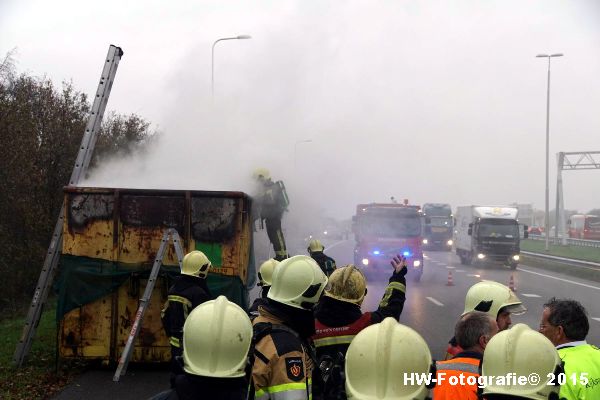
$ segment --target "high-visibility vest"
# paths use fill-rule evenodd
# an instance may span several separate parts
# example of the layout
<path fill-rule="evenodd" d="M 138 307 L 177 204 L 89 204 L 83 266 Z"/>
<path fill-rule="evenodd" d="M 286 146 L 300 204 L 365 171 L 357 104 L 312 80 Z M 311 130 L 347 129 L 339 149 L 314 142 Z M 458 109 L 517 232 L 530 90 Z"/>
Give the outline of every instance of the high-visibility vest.
<path fill-rule="evenodd" d="M 436 362 L 437 372 L 437 382 L 433 392 L 433 398 L 436 400 L 453 400 L 457 399 L 466 400 L 478 400 L 478 390 L 477 379 L 480 375 L 480 364 L 481 360 L 467 357 L 459 357 L 449 360 Z M 469 376 L 472 382 L 474 379 L 474 384 L 468 384 Z M 465 382 L 461 386 L 460 382 Z M 452 384 L 458 382 L 460 384 Z"/>
<path fill-rule="evenodd" d="M 576 345 L 578 346 L 560 348 L 558 351 L 560 358 L 564 361 L 565 382 L 561 387 L 559 395 L 561 399 L 573 400 L 586 399 L 600 399 L 600 350 L 595 346 L 588 344 Z M 585 384 L 583 377 L 587 378 L 587 383 Z"/>

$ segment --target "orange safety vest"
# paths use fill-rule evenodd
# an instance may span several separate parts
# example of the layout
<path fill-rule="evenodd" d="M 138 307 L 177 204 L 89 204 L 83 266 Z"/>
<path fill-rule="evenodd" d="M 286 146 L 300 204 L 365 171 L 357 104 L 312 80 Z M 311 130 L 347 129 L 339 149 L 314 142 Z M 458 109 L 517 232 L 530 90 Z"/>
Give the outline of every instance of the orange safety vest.
<path fill-rule="evenodd" d="M 480 364 L 481 360 L 475 358 L 465 357 L 458 357 L 450 360 L 436 362 L 437 372 L 436 385 L 433 391 L 433 398 L 436 400 L 453 400 L 457 399 L 466 400 L 478 400 L 478 390 L 477 379 L 480 375 Z"/>

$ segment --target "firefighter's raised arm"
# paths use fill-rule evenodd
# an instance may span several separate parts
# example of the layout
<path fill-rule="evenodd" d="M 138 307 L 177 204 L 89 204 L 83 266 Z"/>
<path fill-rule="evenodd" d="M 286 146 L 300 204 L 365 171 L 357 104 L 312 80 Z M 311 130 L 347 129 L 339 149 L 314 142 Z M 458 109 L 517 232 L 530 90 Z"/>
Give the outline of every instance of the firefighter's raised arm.
<path fill-rule="evenodd" d="M 402 275 L 406 275 L 407 271 L 406 257 L 400 255 L 396 255 L 396 256 L 392 258 L 391 263 L 392 267 L 394 268 L 395 274 L 400 274 L 402 271 Z"/>

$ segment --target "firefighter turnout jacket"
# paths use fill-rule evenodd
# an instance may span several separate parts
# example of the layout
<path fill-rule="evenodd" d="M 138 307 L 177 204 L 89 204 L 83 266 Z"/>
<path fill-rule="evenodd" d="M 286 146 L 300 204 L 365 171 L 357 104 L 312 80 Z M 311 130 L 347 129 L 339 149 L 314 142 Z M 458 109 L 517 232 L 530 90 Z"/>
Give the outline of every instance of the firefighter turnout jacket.
<path fill-rule="evenodd" d="M 321 269 L 326 276 L 330 276 L 332 272 L 336 269 L 336 263 L 334 259 L 328 256 L 321 251 L 314 251 L 309 255 L 320 265 Z"/>
<path fill-rule="evenodd" d="M 254 399 L 259 400 L 295 400 L 312 399 L 312 377 L 314 366 L 311 347 L 302 339 L 300 335 L 280 318 L 271 313 L 268 303 L 259 307 L 259 316 L 254 319 L 255 333 L 258 326 L 271 324 L 272 328 L 270 332 L 257 340 L 254 346 L 254 359 L 252 369 L 252 381 L 254 392 Z"/>
<path fill-rule="evenodd" d="M 183 326 L 190 312 L 196 307 L 202 303 L 211 299 L 211 295 L 206 283 L 206 280 L 198 277 L 187 275 L 180 275 L 176 280 L 169 290 L 167 302 L 161 313 L 161 317 L 165 331 L 169 337 L 169 341 L 172 346 L 181 350 L 182 346 L 183 332 Z"/>
<path fill-rule="evenodd" d="M 436 379 L 436 385 L 433 390 L 433 398 L 437 400 L 453 400 L 457 399 L 474 400 L 478 400 L 478 386 L 477 381 L 473 386 L 467 383 L 468 377 L 472 376 L 476 379 L 480 376 L 481 372 L 480 366 L 482 361 L 483 355 L 480 353 L 470 351 L 466 351 L 458 354 L 450 360 L 440 361 L 436 363 L 437 374 Z M 458 379 L 459 384 L 450 384 L 449 379 Z"/>
<path fill-rule="evenodd" d="M 336 355 L 339 351 L 345 355 L 349 344 L 356 334 L 369 325 L 379 323 L 388 316 L 398 320 L 403 309 L 405 300 L 406 286 L 405 274 L 406 267 L 399 273 L 393 273 L 377 311 L 362 313 L 359 305 L 324 296 L 316 307 L 315 314 L 315 323 L 316 333 L 313 337 L 318 359 L 324 354 Z"/>

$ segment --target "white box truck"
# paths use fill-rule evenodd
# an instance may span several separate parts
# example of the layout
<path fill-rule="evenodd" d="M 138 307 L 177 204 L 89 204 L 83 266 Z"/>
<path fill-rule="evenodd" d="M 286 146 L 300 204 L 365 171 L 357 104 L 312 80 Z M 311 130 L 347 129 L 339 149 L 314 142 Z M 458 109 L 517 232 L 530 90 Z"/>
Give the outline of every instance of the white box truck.
<path fill-rule="evenodd" d="M 456 253 L 459 257 L 462 264 L 481 263 L 492 262 L 508 265 L 515 270 L 520 260 L 520 231 L 518 221 L 518 211 L 517 207 L 499 206 L 478 206 L 473 205 L 457 207 L 455 218 L 454 241 Z M 527 226 L 524 226 L 524 237 L 527 238 Z"/>

